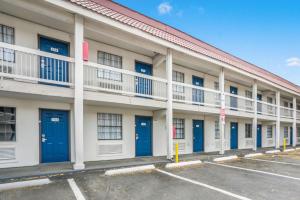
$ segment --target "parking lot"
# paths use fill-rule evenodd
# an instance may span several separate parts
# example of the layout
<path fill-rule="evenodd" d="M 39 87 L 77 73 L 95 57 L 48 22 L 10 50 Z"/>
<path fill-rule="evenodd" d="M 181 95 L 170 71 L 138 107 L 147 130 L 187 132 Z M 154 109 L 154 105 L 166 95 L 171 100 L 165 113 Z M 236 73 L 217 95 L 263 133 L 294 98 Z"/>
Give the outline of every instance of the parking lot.
<path fill-rule="evenodd" d="M 24 200 L 41 199 L 46 200 L 61 199 L 65 200 L 70 199 L 170 199 L 215 199 L 213 200 L 224 199 L 285 199 L 294 200 L 299 199 L 300 193 L 300 150 L 296 151 L 262 156 L 251 158 L 240 158 L 236 160 L 228 161 L 220 163 L 204 161 L 202 164 L 188 167 L 173 169 L 167 169 L 160 167 L 150 172 L 111 176 L 105 176 L 103 171 L 99 171 L 80 173 L 69 176 L 60 176 L 50 178 L 52 182 L 49 185 L 5 191 L 0 194 L 0 200 L 9 200 L 20 199 Z"/>

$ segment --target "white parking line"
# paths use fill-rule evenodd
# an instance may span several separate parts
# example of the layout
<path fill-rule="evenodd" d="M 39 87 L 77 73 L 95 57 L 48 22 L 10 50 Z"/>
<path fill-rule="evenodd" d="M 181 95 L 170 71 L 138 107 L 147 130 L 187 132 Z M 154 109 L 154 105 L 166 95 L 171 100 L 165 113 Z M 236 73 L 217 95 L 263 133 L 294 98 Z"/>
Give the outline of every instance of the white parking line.
<path fill-rule="evenodd" d="M 181 180 L 197 185 L 213 190 L 217 191 L 224 194 L 241 200 L 252 200 L 246 197 L 235 194 L 230 192 L 213 186 L 203 183 L 190 179 L 180 176 L 174 174 L 163 170 L 158 169 L 154 169 L 157 171 L 164 174 Z"/>
<path fill-rule="evenodd" d="M 70 187 L 72 190 L 77 200 L 85 200 L 85 198 L 78 187 L 74 179 L 68 179 L 68 184 L 69 182 Z"/>
<path fill-rule="evenodd" d="M 265 174 L 269 175 L 274 176 L 285 178 L 291 179 L 295 180 L 300 181 L 300 178 L 292 177 L 293 176 L 288 176 L 280 174 L 279 174 L 263 171 L 253 169 L 245 168 L 234 166 L 222 164 L 209 162 L 204 162 L 208 164 L 220 166 L 230 168 L 242 170 L 247 171 L 258 173 Z"/>
<path fill-rule="evenodd" d="M 288 162 L 276 161 L 262 159 L 248 158 L 244 158 L 244 159 L 257 161 L 268 162 L 282 164 L 287 165 L 300 166 L 300 164 Z"/>

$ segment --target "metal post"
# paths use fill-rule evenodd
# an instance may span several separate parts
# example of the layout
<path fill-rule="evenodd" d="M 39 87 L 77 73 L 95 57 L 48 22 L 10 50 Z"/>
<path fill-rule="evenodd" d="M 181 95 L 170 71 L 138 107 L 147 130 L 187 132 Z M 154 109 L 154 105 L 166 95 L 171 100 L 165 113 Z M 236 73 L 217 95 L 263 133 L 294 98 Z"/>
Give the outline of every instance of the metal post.
<path fill-rule="evenodd" d="M 168 159 L 172 159 L 173 157 L 173 107 L 172 102 L 173 98 L 172 81 L 172 73 L 173 69 L 172 58 L 172 53 L 171 49 L 168 49 L 167 52 L 166 61 L 166 65 L 167 85 L 167 109 L 166 116 L 167 136 L 167 157 Z"/>

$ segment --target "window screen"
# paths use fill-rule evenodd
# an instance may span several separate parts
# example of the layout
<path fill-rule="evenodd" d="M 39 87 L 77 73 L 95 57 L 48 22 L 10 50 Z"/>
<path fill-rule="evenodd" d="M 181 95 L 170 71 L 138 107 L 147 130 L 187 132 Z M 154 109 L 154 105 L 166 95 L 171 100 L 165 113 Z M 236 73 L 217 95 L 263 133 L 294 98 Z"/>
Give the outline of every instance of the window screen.
<path fill-rule="evenodd" d="M 220 139 L 220 124 L 219 120 L 216 120 L 215 123 L 215 139 Z"/>
<path fill-rule="evenodd" d="M 15 108 L 9 107 L 0 107 L 0 141 L 15 141 L 16 139 L 16 112 Z"/>
<path fill-rule="evenodd" d="M 99 51 L 98 54 L 98 63 L 104 65 L 112 67 L 121 69 L 122 67 L 122 57 L 117 55 L 115 55 L 101 51 Z M 98 72 L 98 78 L 106 79 L 111 80 L 118 81 L 122 81 L 122 76 L 120 72 L 110 71 L 112 70 L 99 69 Z"/>
<path fill-rule="evenodd" d="M 98 136 L 98 140 L 121 140 L 122 138 L 122 115 L 118 114 L 102 113 L 98 113 Z"/>
<path fill-rule="evenodd" d="M 271 126 L 267 126 L 267 138 L 272 138 L 273 136 L 273 127 Z"/>
<path fill-rule="evenodd" d="M 248 138 L 252 138 L 252 124 L 245 124 L 245 137 Z"/>
<path fill-rule="evenodd" d="M 0 23 L 0 42 L 11 44 L 14 44 L 14 28 L 8 26 L 2 25 Z M 0 60 L 2 60 L 10 62 L 14 62 L 15 56 L 14 50 L 5 48 L 0 48 Z"/>
<path fill-rule="evenodd" d="M 183 100 L 184 98 L 184 86 L 180 85 L 173 85 L 173 98 L 176 99 Z M 173 71 L 172 75 L 172 79 L 175 83 L 176 82 L 184 83 L 184 73 L 176 71 Z"/>
<path fill-rule="evenodd" d="M 185 131 L 184 119 L 174 118 L 173 121 L 173 125 L 176 131 L 175 138 L 176 139 L 184 139 L 185 135 L 184 131 Z"/>

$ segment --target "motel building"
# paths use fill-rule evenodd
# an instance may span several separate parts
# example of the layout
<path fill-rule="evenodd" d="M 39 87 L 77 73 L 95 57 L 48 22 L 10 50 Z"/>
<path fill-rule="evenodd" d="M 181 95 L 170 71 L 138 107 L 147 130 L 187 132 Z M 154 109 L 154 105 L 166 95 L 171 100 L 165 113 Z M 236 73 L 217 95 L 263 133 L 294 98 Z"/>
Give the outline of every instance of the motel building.
<path fill-rule="evenodd" d="M 83 169 L 88 161 L 114 160 L 148 156 L 153 157 L 163 156 L 169 159 L 173 158 L 175 142 L 179 144 L 179 154 L 185 154 L 213 152 L 218 154 L 228 150 L 239 149 L 280 148 L 286 139 L 287 145 L 294 146 L 300 143 L 300 87 L 284 79 L 171 27 L 138 13 L 131 9 L 107 0 L 47 0 L 43 1 L 27 0 L 0 0 L 0 168 L 6 168 L 39 165 L 45 163 L 72 162 L 74 169 Z"/>

